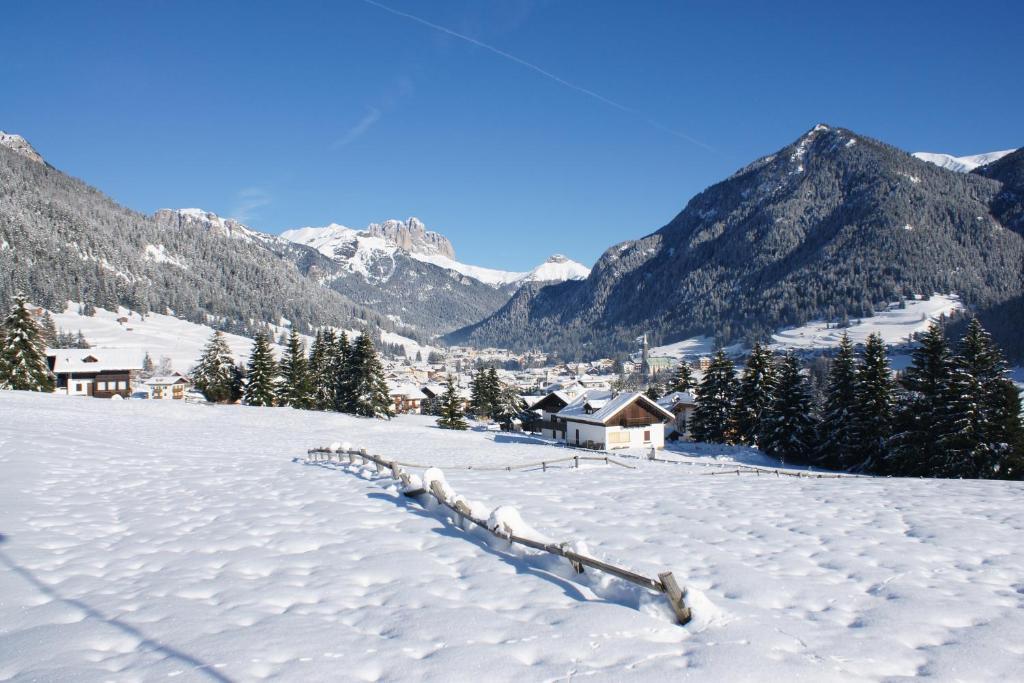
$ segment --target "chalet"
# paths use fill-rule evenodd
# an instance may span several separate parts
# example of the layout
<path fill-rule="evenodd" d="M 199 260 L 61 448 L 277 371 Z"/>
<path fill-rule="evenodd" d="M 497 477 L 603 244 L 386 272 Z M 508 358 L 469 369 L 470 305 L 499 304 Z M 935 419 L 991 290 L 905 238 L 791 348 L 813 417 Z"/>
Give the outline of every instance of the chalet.
<path fill-rule="evenodd" d="M 144 381 L 144 385 L 151 399 L 176 400 L 181 400 L 185 398 L 186 391 L 191 388 L 192 382 L 186 377 L 180 373 L 176 372 L 170 375 L 152 377 Z"/>
<path fill-rule="evenodd" d="M 638 392 L 616 393 L 596 390 L 583 393 L 553 416 L 555 438 L 572 445 L 598 449 L 611 449 L 640 447 L 660 449 L 664 447 L 665 425 L 676 418 L 673 414 L 645 395 Z"/>
<path fill-rule="evenodd" d="M 394 403 L 394 409 L 396 414 L 419 414 L 422 409 L 422 402 L 428 398 L 426 394 L 414 385 L 408 384 L 399 384 L 389 389 L 389 395 Z"/>
<path fill-rule="evenodd" d="M 675 419 L 666 430 L 666 435 L 668 439 L 689 438 L 689 423 L 696 406 L 696 400 L 690 392 L 671 392 L 657 401 L 659 405 L 675 415 Z"/>
<path fill-rule="evenodd" d="M 560 424 L 556 418 L 557 413 L 566 407 L 582 393 L 579 387 L 563 390 L 557 390 L 549 392 L 537 401 L 529 406 L 529 411 L 538 416 L 539 420 L 539 425 L 535 422 L 533 426 L 546 438 L 553 439 L 559 439 L 557 432 L 560 428 Z"/>
<path fill-rule="evenodd" d="M 47 357 L 50 368 L 56 378 L 56 391 L 73 395 L 92 396 L 100 398 L 110 398 L 117 395 L 123 398 L 128 397 L 142 369 L 142 359 L 139 353 L 135 350 L 90 348 L 91 349 L 47 349 Z"/>

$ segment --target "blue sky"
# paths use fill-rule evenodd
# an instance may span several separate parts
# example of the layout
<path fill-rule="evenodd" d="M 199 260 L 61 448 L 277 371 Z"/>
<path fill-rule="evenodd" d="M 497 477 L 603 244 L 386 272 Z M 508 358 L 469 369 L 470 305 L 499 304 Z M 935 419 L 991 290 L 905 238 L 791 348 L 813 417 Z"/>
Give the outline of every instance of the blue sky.
<path fill-rule="evenodd" d="M 381 0 L 392 12 L 365 0 L 315 2 L 5 2 L 0 58 L 0 129 L 24 134 L 50 162 L 138 210 L 198 206 L 268 231 L 338 222 L 357 228 L 386 218 L 416 216 L 451 238 L 461 261 L 524 270 L 558 251 L 590 265 L 612 243 L 650 233 L 672 218 L 694 194 L 752 160 L 784 146 L 819 121 L 840 125 L 906 149 L 966 154 L 1021 146 L 1024 93 L 1019 48 L 1024 4 L 1017 2 L 803 2 L 437 1 Z"/>

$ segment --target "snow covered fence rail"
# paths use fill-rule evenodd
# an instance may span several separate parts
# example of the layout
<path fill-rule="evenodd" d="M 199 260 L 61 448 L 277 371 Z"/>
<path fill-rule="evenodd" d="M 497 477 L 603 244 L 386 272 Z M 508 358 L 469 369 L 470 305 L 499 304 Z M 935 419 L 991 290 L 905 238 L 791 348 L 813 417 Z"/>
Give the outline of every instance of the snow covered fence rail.
<path fill-rule="evenodd" d="M 508 542 L 565 558 L 577 574 L 584 573 L 584 568 L 589 567 L 649 590 L 665 595 L 679 624 L 684 626 L 692 620 L 692 613 L 685 603 L 686 590 L 679 586 L 671 571 L 662 572 L 654 579 L 622 567 L 615 566 L 571 549 L 570 542 L 558 543 L 533 539 L 515 532 L 517 527 L 522 525 L 516 511 L 500 507 L 494 510 L 486 520 L 472 510 L 474 506 L 453 491 L 448 485 L 439 469 L 430 467 L 425 474 L 426 482 L 404 470 L 403 463 L 371 454 L 365 449 L 341 448 L 333 446 L 328 448 L 315 448 L 307 451 L 307 462 L 331 462 L 336 456 L 338 464 L 362 464 L 373 463 L 379 473 L 390 473 L 391 477 L 401 482 L 403 495 L 415 498 L 429 493 L 442 506 L 458 515 L 459 519 L 469 522 Z M 581 456 L 564 460 L 575 460 L 578 468 Z M 519 520 L 520 524 L 510 523 L 509 517 Z M 601 457 L 590 457 L 591 460 L 608 460 Z M 508 468 L 492 468 L 500 471 Z"/>

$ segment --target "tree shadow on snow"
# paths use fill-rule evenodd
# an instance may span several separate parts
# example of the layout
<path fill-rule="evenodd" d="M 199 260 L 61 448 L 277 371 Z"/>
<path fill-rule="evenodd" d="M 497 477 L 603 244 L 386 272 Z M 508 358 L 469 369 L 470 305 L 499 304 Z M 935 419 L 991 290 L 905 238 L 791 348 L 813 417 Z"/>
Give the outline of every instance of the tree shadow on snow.
<path fill-rule="evenodd" d="M 146 650 L 160 654 L 167 658 L 179 661 L 211 679 L 223 683 L 232 683 L 231 679 L 214 670 L 212 665 L 174 647 L 151 638 L 137 628 L 115 617 L 109 616 L 80 599 L 65 597 L 54 588 L 44 583 L 29 570 L 21 566 L 0 549 L 0 562 L 46 596 L 72 606 L 82 611 L 89 617 L 103 622 L 137 639 L 140 643 L 136 646 L 136 650 Z M 0 534 L 0 544 L 10 539 L 4 535 Z"/>

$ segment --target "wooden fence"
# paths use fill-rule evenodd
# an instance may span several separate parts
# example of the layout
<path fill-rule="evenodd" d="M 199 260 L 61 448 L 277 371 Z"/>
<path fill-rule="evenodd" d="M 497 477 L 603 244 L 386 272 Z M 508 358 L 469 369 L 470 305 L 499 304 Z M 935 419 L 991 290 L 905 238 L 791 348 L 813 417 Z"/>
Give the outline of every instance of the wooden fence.
<path fill-rule="evenodd" d="M 571 550 L 568 543 L 544 543 L 516 535 L 508 528 L 491 528 L 486 521 L 473 515 L 468 506 L 461 500 L 449 499 L 440 481 L 433 481 L 429 490 L 420 485 L 405 471 L 403 467 L 426 467 L 412 465 L 370 454 L 364 449 L 333 450 L 329 448 L 315 448 L 307 451 L 307 462 L 333 461 L 336 457 L 338 464 L 361 464 L 373 463 L 379 473 L 386 473 L 403 484 L 403 494 L 415 498 L 428 494 L 434 497 L 438 503 L 456 514 L 460 520 L 467 521 L 508 542 L 565 558 L 576 573 L 583 573 L 586 566 L 658 593 L 664 594 L 679 624 L 686 625 L 692 618 L 691 609 L 685 605 L 685 589 L 681 588 L 671 572 L 663 572 L 655 579 Z M 616 462 L 606 457 L 589 456 L 575 456 L 555 461 L 544 461 L 529 466 L 541 465 L 545 469 L 548 464 L 572 460 L 577 468 L 581 460 L 596 460 L 625 467 L 631 466 Z M 474 469 L 511 470 L 511 466 L 499 468 L 478 468 Z M 519 469 L 525 466 L 515 466 Z"/>

